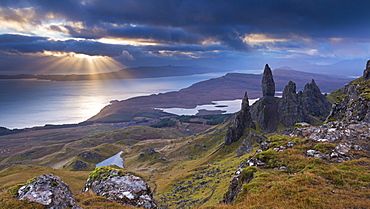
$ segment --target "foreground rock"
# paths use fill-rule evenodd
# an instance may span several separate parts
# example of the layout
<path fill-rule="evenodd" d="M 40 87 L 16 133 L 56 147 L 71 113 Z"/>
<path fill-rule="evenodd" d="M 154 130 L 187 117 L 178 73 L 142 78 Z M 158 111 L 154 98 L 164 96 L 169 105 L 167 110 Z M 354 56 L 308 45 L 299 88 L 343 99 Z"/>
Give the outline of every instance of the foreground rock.
<path fill-rule="evenodd" d="M 59 177 L 51 174 L 44 174 L 41 176 L 31 180 L 23 186 L 18 190 L 18 200 L 26 200 L 39 203 L 53 209 L 71 208 L 77 209 L 82 208 L 76 204 L 75 197 L 70 190 L 68 185 L 62 181 Z"/>
<path fill-rule="evenodd" d="M 366 77 L 362 77 L 351 82 L 342 89 L 341 95 L 337 97 L 338 102 L 333 105 L 330 113 L 327 119 L 329 121 L 337 120 L 341 120 L 350 123 L 354 123 L 361 122 L 370 123 L 370 79 L 366 79 Z M 366 73 L 366 69 L 363 76 L 367 76 Z"/>
<path fill-rule="evenodd" d="M 91 191 L 96 194 L 100 196 L 104 196 L 111 200 L 115 201 L 122 204 L 130 206 L 150 208 L 157 208 L 157 204 L 152 195 L 151 189 L 148 184 L 144 182 L 141 178 L 130 174 L 124 173 L 122 171 L 109 167 L 98 167 L 95 171 L 91 172 L 83 190 L 83 192 Z"/>

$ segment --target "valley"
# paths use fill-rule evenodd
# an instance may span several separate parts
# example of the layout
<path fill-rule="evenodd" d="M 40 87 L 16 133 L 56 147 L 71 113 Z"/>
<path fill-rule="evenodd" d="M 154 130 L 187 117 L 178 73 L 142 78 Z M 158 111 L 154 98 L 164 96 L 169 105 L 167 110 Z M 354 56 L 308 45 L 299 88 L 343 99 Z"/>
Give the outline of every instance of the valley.
<path fill-rule="evenodd" d="M 312 77 L 304 74 L 275 70 L 273 80 L 274 90 L 261 91 L 261 76 L 227 74 L 220 78 L 198 83 L 180 91 L 134 98 L 113 103 L 106 107 L 97 115 L 88 120 L 88 124 L 81 126 L 51 129 L 30 130 L 0 137 L 1 159 L 0 184 L 2 189 L 0 207 L 15 205 L 25 208 L 34 208 L 34 203 L 16 200 L 14 194 L 14 186 L 25 182 L 44 173 L 55 174 L 68 184 L 76 199 L 77 204 L 84 208 L 117 208 L 123 206 L 111 200 L 91 193 L 83 193 L 82 190 L 90 172 L 94 170 L 96 164 L 122 151 L 123 169 L 115 166 L 113 168 L 139 176 L 148 183 L 159 208 L 276 208 L 366 208 L 369 204 L 370 186 L 370 169 L 368 133 L 369 129 L 367 115 L 369 111 L 366 105 L 369 101 L 367 97 L 369 82 L 361 78 L 350 83 L 344 89 L 336 91 L 336 96 L 330 95 L 337 108 L 337 112 L 330 112 L 330 119 L 312 112 L 318 108 L 307 101 L 313 98 L 327 98 L 321 94 L 313 93 L 319 86 L 324 93 L 334 86 L 342 87 L 348 81 L 330 77 L 320 76 L 311 81 Z M 151 108 L 156 107 L 189 107 L 223 99 L 243 99 L 241 109 L 238 113 L 230 115 L 178 116 L 170 115 Z M 276 124 L 267 123 L 263 118 L 271 119 L 265 100 L 278 101 L 272 109 L 277 108 Z M 132 121 L 151 122 L 145 126 L 123 125 Z M 349 113 L 359 106 L 366 116 L 362 117 Z M 248 99 L 262 97 L 255 105 L 249 106 Z M 286 74 L 295 75 L 294 85 L 285 78 Z M 284 92 L 281 98 L 274 97 L 276 84 L 276 91 Z M 306 127 L 299 122 L 316 123 Z M 301 102 L 290 103 L 297 97 Z M 295 113 L 304 106 L 306 111 Z M 270 88 L 272 84 L 269 80 L 266 85 Z M 293 114 L 301 117 L 289 117 Z"/>

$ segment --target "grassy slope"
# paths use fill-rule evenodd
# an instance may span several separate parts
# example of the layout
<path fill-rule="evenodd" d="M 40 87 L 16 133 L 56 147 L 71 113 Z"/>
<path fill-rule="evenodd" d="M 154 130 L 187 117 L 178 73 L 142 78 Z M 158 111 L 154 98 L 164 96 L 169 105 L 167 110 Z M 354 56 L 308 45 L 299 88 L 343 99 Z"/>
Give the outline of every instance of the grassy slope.
<path fill-rule="evenodd" d="M 327 163 L 319 159 L 305 157 L 306 150 L 315 148 L 325 152 L 333 148 L 335 144 L 313 142 L 309 140 L 277 135 L 270 135 L 268 139 L 272 141 L 270 150 L 256 156 L 268 162 L 266 168 L 258 168 L 252 180 L 247 184 L 243 185 L 243 191 L 239 195 L 234 205 L 217 205 L 227 190 L 229 183 L 241 161 L 248 159 L 252 154 L 247 154 L 241 157 L 236 157 L 235 152 L 240 145 L 241 141 L 228 146 L 222 145 L 228 123 L 211 128 L 204 132 L 186 137 L 177 135 L 173 129 L 154 129 L 147 127 L 130 127 L 73 142 L 68 147 L 72 150 L 83 145 L 104 156 L 119 150 L 123 150 L 124 165 L 127 170 L 140 174 L 150 185 L 155 192 L 155 197 L 162 207 L 178 208 L 187 206 L 196 207 L 243 208 L 347 208 L 358 207 L 366 208 L 370 203 L 370 162 L 368 158 L 362 158 L 337 164 Z M 97 197 L 91 194 L 81 194 L 81 190 L 88 176 L 88 171 L 72 171 L 36 166 L 16 165 L 0 172 L 0 189 L 4 189 L 45 173 L 52 173 L 59 176 L 68 184 L 82 206 L 88 208 L 101 207 L 116 208 L 119 206 L 101 197 Z M 0 207 L 4 207 L 8 204 L 25 204 L 15 200 L 4 190 L 1 194 Z M 287 141 L 295 141 L 295 146 L 282 152 L 271 151 L 272 148 L 286 145 Z M 141 140 L 149 135 L 158 135 L 158 139 Z M 275 168 L 285 165 L 287 171 L 281 171 Z M 147 152 L 147 148 L 154 148 L 155 152 L 151 154 Z M 164 130 L 167 138 L 159 137 Z M 362 153 L 351 153 L 360 157 Z M 33 208 L 29 205 L 24 207 Z"/>

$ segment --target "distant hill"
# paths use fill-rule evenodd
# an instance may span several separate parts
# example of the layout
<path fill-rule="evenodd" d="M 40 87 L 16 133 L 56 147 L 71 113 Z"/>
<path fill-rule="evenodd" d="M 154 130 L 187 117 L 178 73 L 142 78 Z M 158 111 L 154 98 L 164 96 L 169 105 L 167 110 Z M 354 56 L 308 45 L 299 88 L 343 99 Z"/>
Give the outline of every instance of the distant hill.
<path fill-rule="evenodd" d="M 155 111 L 151 108 L 170 108 L 174 107 L 183 108 L 193 108 L 199 105 L 210 104 L 214 101 L 230 100 L 241 99 L 247 90 L 249 98 L 253 99 L 261 97 L 261 84 L 262 74 L 253 74 L 229 73 L 221 77 L 199 82 L 178 91 L 150 95 L 137 97 L 132 98 L 109 105 L 102 109 L 101 112 L 87 121 L 95 121 L 104 122 L 105 118 L 122 118 L 119 115 L 135 112 L 137 113 L 145 111 Z M 277 91 L 282 91 L 285 85 L 292 79 L 297 85 L 297 90 L 303 89 L 304 85 L 314 79 L 322 92 L 330 92 L 341 87 L 350 81 L 352 78 L 310 73 L 292 70 L 276 69 L 273 72 Z M 108 122 L 114 122 L 109 119 Z M 149 108 L 147 110 L 142 108 Z"/>
<path fill-rule="evenodd" d="M 91 74 L 80 74 L 58 75 L 45 75 L 41 74 L 35 75 L 28 74 L 12 75 L 0 75 L 0 79 L 27 79 L 31 78 L 35 79 L 57 81 L 67 81 L 90 80 L 96 80 L 119 79 L 124 79 L 147 78 L 165 77 L 178 76 L 184 76 L 198 74 L 220 71 L 220 69 L 208 68 L 204 67 L 188 66 L 173 66 L 170 65 L 166 66 L 146 66 L 131 68 L 122 69 L 117 71 L 105 73 Z"/>

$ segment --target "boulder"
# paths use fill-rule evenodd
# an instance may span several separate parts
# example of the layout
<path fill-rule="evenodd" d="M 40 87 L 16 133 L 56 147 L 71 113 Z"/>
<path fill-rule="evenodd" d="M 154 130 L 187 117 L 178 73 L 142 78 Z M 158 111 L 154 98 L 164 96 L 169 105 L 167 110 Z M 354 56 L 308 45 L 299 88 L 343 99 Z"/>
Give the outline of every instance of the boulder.
<path fill-rule="evenodd" d="M 18 200 L 26 200 L 39 203 L 53 209 L 73 208 L 75 209 L 82 208 L 76 204 L 75 197 L 70 190 L 68 185 L 62 181 L 59 177 L 51 174 L 43 174 L 41 176 L 31 180 L 23 186 L 18 190 Z"/>
<path fill-rule="evenodd" d="M 87 181 L 84 187 L 83 192 L 91 191 L 99 196 L 104 196 L 109 199 L 128 206 L 140 207 L 149 208 L 157 208 L 157 204 L 153 197 L 149 185 L 145 182 L 139 177 L 126 173 L 122 172 L 121 170 L 115 169 L 111 167 L 106 167 L 102 166 L 95 169 L 95 171 L 91 172 Z"/>

